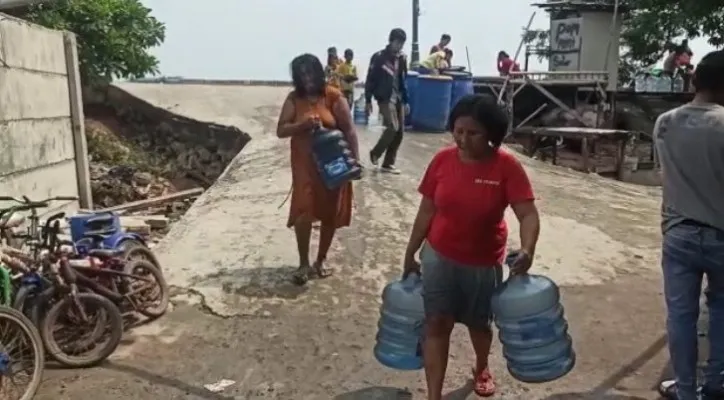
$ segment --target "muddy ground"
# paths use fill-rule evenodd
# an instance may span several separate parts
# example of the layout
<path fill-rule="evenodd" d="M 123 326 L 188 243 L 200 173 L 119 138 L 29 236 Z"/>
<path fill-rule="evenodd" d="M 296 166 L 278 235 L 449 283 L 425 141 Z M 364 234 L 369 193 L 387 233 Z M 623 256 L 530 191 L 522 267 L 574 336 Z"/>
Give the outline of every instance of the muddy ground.
<path fill-rule="evenodd" d="M 195 399 L 288 399 L 387 400 L 409 398 L 425 398 L 422 372 L 394 372 L 375 363 L 372 353 L 381 287 L 400 272 L 400 260 L 418 200 L 415 187 L 432 154 L 450 140 L 446 135 L 407 134 L 398 163 L 404 174 L 397 176 L 371 174 L 355 185 L 356 207 L 353 226 L 340 232 L 329 261 L 337 270 L 335 276 L 300 289 L 288 281 L 297 261 L 293 233 L 285 228 L 287 207 L 280 207 L 289 189 L 288 143 L 274 137 L 275 119 L 287 89 L 279 88 L 129 84 L 124 87 L 154 103 L 198 119 L 236 125 L 254 138 L 215 185 L 206 192 L 157 248 L 170 283 L 174 285 L 174 310 L 157 322 L 132 330 L 122 348 L 103 367 L 79 371 L 48 371 L 39 399 Z M 492 365 L 499 384 L 499 399 L 656 399 L 653 387 L 667 371 L 658 251 L 658 190 L 619 183 L 592 175 L 587 176 L 521 157 L 533 180 L 542 214 L 542 233 L 534 268 L 559 282 L 578 357 L 577 368 L 568 376 L 551 384 L 527 385 L 514 381 L 506 372 L 498 344 L 493 350 Z M 455 329 L 447 386 L 453 400 L 471 398 L 468 379 L 472 361 L 470 344 L 463 329 Z M 374 126 L 359 132 L 362 150 L 368 150 L 381 131 Z M 202 385 L 228 378 L 236 382 L 218 395 L 205 390 Z M 511 246 L 517 242 L 517 226 L 512 223 Z"/>

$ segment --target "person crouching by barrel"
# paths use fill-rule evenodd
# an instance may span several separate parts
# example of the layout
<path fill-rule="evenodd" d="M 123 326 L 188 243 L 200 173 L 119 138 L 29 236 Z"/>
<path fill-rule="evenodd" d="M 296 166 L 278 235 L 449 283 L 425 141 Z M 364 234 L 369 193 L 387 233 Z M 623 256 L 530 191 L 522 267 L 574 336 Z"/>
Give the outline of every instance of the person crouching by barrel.
<path fill-rule="evenodd" d="M 328 190 L 323 183 L 312 156 L 312 135 L 315 129 L 321 126 L 328 129 L 340 129 L 349 144 L 355 158 L 359 161 L 359 152 L 358 141 L 347 102 L 340 91 L 326 83 L 324 70 L 319 58 L 310 54 L 304 54 L 295 58 L 291 64 L 291 69 L 294 89 L 287 97 L 282 107 L 277 128 L 277 137 L 282 138 L 290 138 L 292 179 L 291 202 L 287 226 L 294 228 L 299 254 L 299 267 L 294 276 L 295 283 L 305 284 L 312 273 L 323 279 L 332 273 L 324 264 L 336 230 L 350 225 L 351 220 L 353 192 L 351 182 L 347 182 L 335 190 Z M 310 265 L 309 252 L 312 222 L 321 221 L 319 244 L 316 261 Z"/>
<path fill-rule="evenodd" d="M 440 150 L 430 162 L 418 189 L 422 197 L 409 240 L 405 257 L 403 277 L 421 270 L 425 315 L 425 337 L 423 350 L 429 400 L 440 400 L 448 358 L 450 335 L 456 321 L 465 324 L 468 328 L 476 358 L 476 364 L 473 369 L 474 391 L 481 397 L 493 396 L 496 387 L 488 366 L 488 357 L 492 339 L 491 325 L 491 300 L 494 290 L 502 281 L 502 266 L 506 252 L 507 228 L 504 218 L 505 209 L 510 205 L 519 221 L 521 249 L 511 267 L 511 273 L 522 274 L 530 268 L 538 238 L 540 222 L 530 181 L 523 167 L 514 155 L 500 148 L 507 130 L 508 118 L 492 97 L 478 95 L 468 95 L 459 100 L 451 112 L 448 125 L 457 146 Z M 416 260 L 418 250 L 420 262 Z"/>
<path fill-rule="evenodd" d="M 445 49 L 430 55 L 424 60 L 420 64 L 418 72 L 422 74 L 432 75 L 436 75 L 440 74 L 440 71 L 450 67 L 450 60 L 452 56 L 452 51 L 449 49 Z"/>

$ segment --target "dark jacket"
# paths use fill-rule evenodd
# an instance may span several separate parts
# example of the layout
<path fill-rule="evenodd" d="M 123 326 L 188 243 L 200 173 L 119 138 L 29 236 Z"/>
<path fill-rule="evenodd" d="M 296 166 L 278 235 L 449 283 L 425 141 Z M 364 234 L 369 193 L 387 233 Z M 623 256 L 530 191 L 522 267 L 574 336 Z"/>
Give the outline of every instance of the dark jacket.
<path fill-rule="evenodd" d="M 398 62 L 398 70 L 397 70 L 399 86 L 398 90 L 402 99 L 402 103 L 407 104 L 408 102 L 407 90 L 405 80 L 407 73 L 407 59 L 402 53 L 395 55 L 386 48 L 375 53 L 371 58 L 365 84 L 365 99 L 369 104 L 373 97 L 379 102 L 385 102 L 390 100 L 393 92 L 393 74 L 395 58 Z"/>

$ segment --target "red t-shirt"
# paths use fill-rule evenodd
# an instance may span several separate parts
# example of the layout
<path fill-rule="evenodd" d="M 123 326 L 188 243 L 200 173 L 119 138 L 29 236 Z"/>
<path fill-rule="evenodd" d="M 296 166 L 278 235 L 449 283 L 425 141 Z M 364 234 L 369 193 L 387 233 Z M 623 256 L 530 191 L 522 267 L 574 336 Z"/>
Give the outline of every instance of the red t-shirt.
<path fill-rule="evenodd" d="M 510 58 L 506 58 L 500 61 L 499 60 L 498 66 L 500 73 L 505 74 L 507 74 L 511 72 L 515 72 L 520 71 L 520 68 L 518 63 L 514 62 L 514 60 Z"/>
<path fill-rule="evenodd" d="M 427 237 L 428 243 L 441 255 L 462 264 L 480 266 L 492 266 L 502 263 L 505 255 L 507 238 L 507 228 L 504 218 L 504 212 L 508 205 L 535 199 L 533 191 L 528 177 L 522 165 L 513 155 L 504 150 L 499 149 L 491 160 L 479 163 L 464 163 L 460 160 L 456 146 L 440 150 L 433 158 L 418 189 L 422 195 L 432 200 L 436 209 Z"/>

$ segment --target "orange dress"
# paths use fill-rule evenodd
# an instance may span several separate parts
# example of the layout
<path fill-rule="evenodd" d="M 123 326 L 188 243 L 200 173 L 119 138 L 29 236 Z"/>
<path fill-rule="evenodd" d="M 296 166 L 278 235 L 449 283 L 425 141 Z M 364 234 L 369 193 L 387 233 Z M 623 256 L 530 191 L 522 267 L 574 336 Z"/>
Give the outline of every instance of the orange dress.
<path fill-rule="evenodd" d="M 351 182 L 346 183 L 336 190 L 329 190 L 324 186 L 313 158 L 312 149 L 311 135 L 292 135 L 290 144 L 291 150 L 292 188 L 290 211 L 287 227 L 292 227 L 299 217 L 309 217 L 311 221 L 334 222 L 337 228 L 349 226 L 351 221 L 353 191 Z M 337 129 L 337 123 L 332 110 L 335 103 L 343 99 L 343 95 L 338 89 L 327 86 L 324 97 L 313 103 L 306 99 L 293 96 L 295 109 L 295 122 L 300 122 L 310 115 L 317 115 L 326 129 Z"/>

